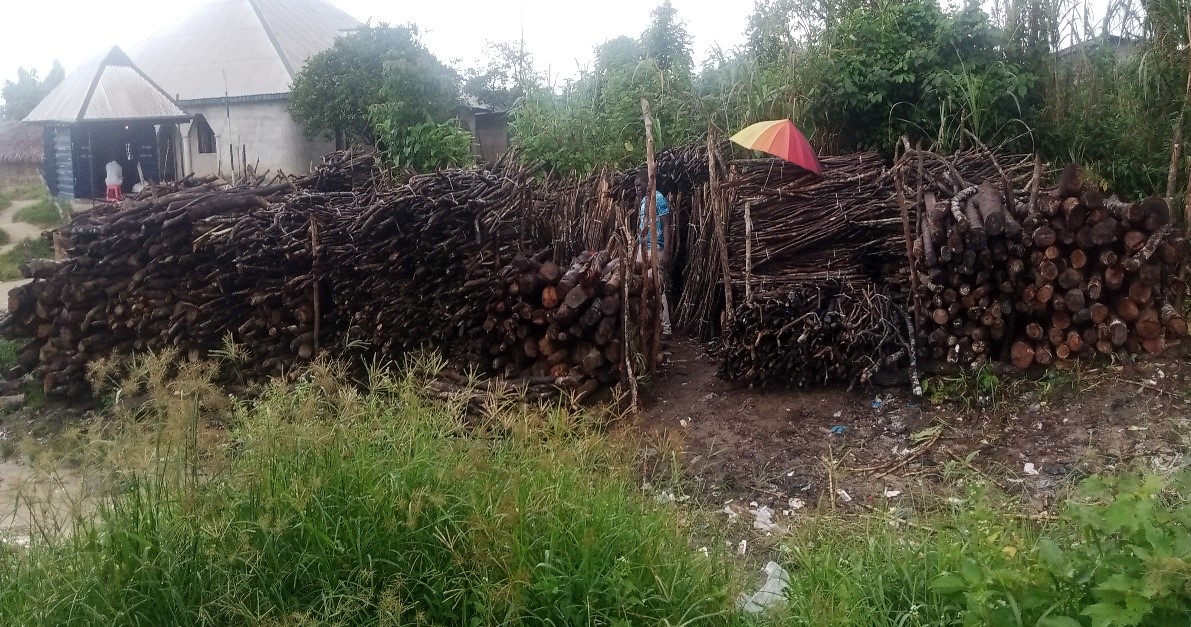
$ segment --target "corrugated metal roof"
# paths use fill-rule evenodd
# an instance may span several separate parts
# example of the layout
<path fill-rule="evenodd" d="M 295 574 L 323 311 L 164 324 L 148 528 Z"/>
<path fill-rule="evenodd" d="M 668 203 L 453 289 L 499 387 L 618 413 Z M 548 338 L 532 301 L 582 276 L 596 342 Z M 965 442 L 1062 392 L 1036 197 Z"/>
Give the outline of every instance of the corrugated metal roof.
<path fill-rule="evenodd" d="M 117 47 L 113 47 L 106 55 L 83 65 L 72 72 L 24 119 L 28 122 L 55 122 L 70 123 L 83 121 L 188 118 L 187 114 L 179 108 L 165 92 L 137 69 L 125 53 Z"/>
<path fill-rule="evenodd" d="M 323 0 L 209 0 L 176 24 L 159 32 L 132 49 L 131 55 L 141 69 L 180 101 L 244 97 L 288 93 L 293 77 L 311 56 L 331 47 L 336 37 L 360 26 L 360 22 Z"/>

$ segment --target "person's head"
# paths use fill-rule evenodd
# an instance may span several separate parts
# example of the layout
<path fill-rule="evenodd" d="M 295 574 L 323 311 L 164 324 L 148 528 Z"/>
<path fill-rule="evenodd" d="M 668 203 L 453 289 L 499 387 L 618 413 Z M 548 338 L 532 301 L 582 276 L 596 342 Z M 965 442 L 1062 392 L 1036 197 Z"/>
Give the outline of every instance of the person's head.
<path fill-rule="evenodd" d="M 648 173 L 647 169 L 643 169 L 637 172 L 635 179 L 635 188 L 638 194 L 643 196 L 648 190 Z"/>

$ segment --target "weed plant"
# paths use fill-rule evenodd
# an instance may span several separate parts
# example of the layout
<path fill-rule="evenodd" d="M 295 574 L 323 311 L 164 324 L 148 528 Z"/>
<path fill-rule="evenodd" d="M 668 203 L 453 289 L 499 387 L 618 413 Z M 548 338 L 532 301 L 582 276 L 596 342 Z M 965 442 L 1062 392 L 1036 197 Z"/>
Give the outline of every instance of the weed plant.
<path fill-rule="evenodd" d="M 24 263 L 32 259 L 51 258 L 53 254 L 52 248 L 47 241 L 40 239 L 26 239 L 19 242 L 11 249 L 0 255 L 0 281 L 10 281 L 23 278 L 19 267 Z"/>
<path fill-rule="evenodd" d="M 38 537 L 28 551 L 7 556 L 0 566 L 0 623 L 28 625 L 536 625 L 723 624 L 732 605 L 728 568 L 723 561 L 705 558 L 686 546 L 682 525 L 636 491 L 630 450 L 594 432 L 584 417 L 553 410 L 507 409 L 491 428 L 464 426 L 457 407 L 430 405 L 419 398 L 414 380 L 375 374 L 365 394 L 345 385 L 342 375 L 320 366 L 294 385 L 276 384 L 255 401 L 231 404 L 211 383 L 215 370 L 194 365 L 171 368 L 162 361 L 141 361 L 132 379 L 110 394 L 125 418 L 102 427 L 107 444 L 93 453 L 111 470 L 107 496 L 66 537 Z M 223 438 L 211 426 L 215 420 L 231 425 Z"/>
<path fill-rule="evenodd" d="M 136 359 L 120 373 L 107 361 L 91 369 L 113 410 L 74 439 L 79 467 L 101 469 L 83 506 L 38 519 L 29 548 L 0 547 L 0 625 L 512 625 L 971 626 L 1096 627 L 1182 624 L 1191 609 L 1191 473 L 1092 476 L 1047 517 L 1030 516 L 967 463 L 951 462 L 942 471 L 959 492 L 945 501 L 924 494 L 867 506 L 867 514 L 807 513 L 788 520 L 789 531 L 755 545 L 774 547 L 770 555 L 791 573 L 785 605 L 762 616 L 743 616 L 732 607 L 741 564 L 719 550 L 695 551 L 687 521 L 705 520 L 707 511 L 659 503 L 640 492 L 636 443 L 600 433 L 588 415 L 491 401 L 489 422 L 476 424 L 460 417 L 465 403 L 430 404 L 419 395 L 420 378 L 372 370 L 362 391 L 333 366 L 319 363 L 296 379 L 274 381 L 254 400 L 235 400 L 213 383 L 218 367 L 209 363 L 180 363 L 170 353 Z"/>
<path fill-rule="evenodd" d="M 14 216 L 14 221 L 27 223 L 48 228 L 56 227 L 63 223 L 63 208 L 52 199 L 47 196 L 38 200 L 38 202 L 18 210 Z"/>

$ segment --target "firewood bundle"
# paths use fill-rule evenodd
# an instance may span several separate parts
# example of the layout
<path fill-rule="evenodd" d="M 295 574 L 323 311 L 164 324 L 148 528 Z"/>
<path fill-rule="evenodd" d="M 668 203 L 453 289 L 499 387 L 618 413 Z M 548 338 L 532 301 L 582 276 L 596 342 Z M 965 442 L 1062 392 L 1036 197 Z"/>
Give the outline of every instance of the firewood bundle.
<path fill-rule="evenodd" d="M 904 298 L 898 289 L 878 289 L 884 283 L 898 284 L 899 275 L 907 275 L 897 204 L 889 171 L 874 153 L 822 158 L 823 175 L 817 175 L 778 159 L 732 161 L 727 187 L 731 209 L 726 250 L 731 294 L 737 303 L 722 338 L 722 377 L 753 383 L 779 382 L 793 386 L 864 380 L 878 367 L 909 355 L 909 330 L 898 310 Z"/>
<path fill-rule="evenodd" d="M 517 255 L 536 257 L 549 248 L 539 226 L 522 212 L 530 203 L 532 187 L 525 171 L 450 170 L 412 177 L 406 185 L 378 193 L 377 199 L 349 220 L 337 222 L 327 236 L 337 254 L 327 266 L 334 304 L 350 338 L 364 341 L 382 355 L 398 354 L 431 347 L 466 363 L 479 355 L 485 304 L 493 297 L 499 270 Z"/>
<path fill-rule="evenodd" d="M 897 204 L 889 172 L 877 154 L 866 153 L 822 158 L 823 175 L 817 175 L 779 159 L 741 160 L 732 162 L 728 186 L 735 194 L 727 244 L 735 292 L 782 290 L 790 286 L 817 283 L 869 281 L 897 273 L 896 266 L 906 266 Z"/>
<path fill-rule="evenodd" d="M 1011 349 L 1011 359 L 1018 367 L 1095 354 L 1109 354 L 1122 350 L 1161 356 L 1169 341 L 1187 335 L 1187 325 L 1179 309 L 1187 288 L 1179 277 L 1187 256 L 1187 242 L 1174 234 L 1169 207 L 1160 197 L 1132 203 L 1105 196 L 1096 188 L 1081 184 L 1076 170 L 1068 168 L 1058 190 L 1038 203 L 1036 210 L 1024 219 L 1027 241 L 1031 246 L 1028 263 L 1034 281 L 1023 289 L 1017 311 L 1027 319 L 1023 334 L 1019 334 Z"/>
<path fill-rule="evenodd" d="M 324 192 L 353 192 L 362 196 L 368 196 L 379 187 L 390 182 L 381 170 L 374 151 L 362 149 L 351 149 L 336 152 L 325 155 L 318 166 L 311 172 L 296 179 L 294 184 L 300 188 Z"/>
<path fill-rule="evenodd" d="M 919 301 L 922 307 L 924 351 L 928 356 L 965 364 L 1002 358 L 1021 368 L 1081 357 L 1119 352 L 1161 354 L 1170 338 L 1186 335 L 1186 323 L 1177 308 L 1187 287 L 1178 277 L 1187 256 L 1185 240 L 1174 235 L 1166 202 L 1155 197 L 1140 203 L 1126 203 L 1084 182 L 1075 165 L 1065 168 L 1057 190 L 1039 193 L 1040 166 L 1026 185 L 1022 161 L 978 184 L 965 180 L 943 161 L 935 170 L 935 180 L 950 179 L 949 190 L 927 184 L 914 254 L 919 274 Z"/>
<path fill-rule="evenodd" d="M 226 335 L 248 348 L 259 371 L 276 371 L 294 358 L 312 353 L 314 310 L 308 278 L 311 252 L 306 217 L 270 202 L 291 185 L 252 190 L 181 192 L 151 200 L 104 208 L 76 218 L 59 233 L 67 246 L 67 259 L 55 262 L 41 261 L 28 263 L 26 274 L 36 280 L 9 292 L 10 336 L 33 338 L 18 354 L 19 370 L 35 374 L 48 394 L 75 394 L 83 391 L 87 365 L 96 358 L 171 347 L 194 359 L 219 346 Z"/>
<path fill-rule="evenodd" d="M 792 287 L 783 295 L 771 294 L 738 307 L 722 347 L 721 377 L 753 384 L 777 383 L 797 387 L 843 382 L 864 382 L 877 370 L 907 356 L 910 328 L 901 310 L 889 297 L 879 293 L 871 283 L 828 281 L 817 284 Z"/>
<path fill-rule="evenodd" d="M 627 293 L 632 307 L 636 307 L 640 280 L 626 284 L 623 260 L 605 251 L 580 253 L 566 270 L 551 261 L 541 262 L 519 255 L 500 271 L 498 292 L 485 308 L 488 316 L 484 323 L 486 350 L 492 369 L 510 380 L 551 378 L 560 385 L 579 386 L 578 393 L 586 395 L 602 384 L 612 384 L 620 380 L 625 337 L 623 302 Z"/>

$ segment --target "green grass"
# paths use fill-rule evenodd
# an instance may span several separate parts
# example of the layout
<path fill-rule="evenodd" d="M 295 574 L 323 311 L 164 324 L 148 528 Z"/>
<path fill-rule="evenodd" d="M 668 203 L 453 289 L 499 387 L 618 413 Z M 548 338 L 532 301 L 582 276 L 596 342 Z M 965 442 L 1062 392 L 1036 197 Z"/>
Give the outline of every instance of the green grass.
<path fill-rule="evenodd" d="M 14 221 L 27 223 L 48 228 L 59 226 L 63 223 L 63 210 L 59 204 L 47 196 L 42 198 L 36 203 L 20 209 L 13 216 Z"/>
<path fill-rule="evenodd" d="M 0 549 L 0 625 L 713 625 L 778 627 L 1000 625 L 1047 627 L 1181 624 L 1191 607 L 1191 473 L 1090 478 L 1060 507 L 1061 517 L 1045 523 L 1022 518 L 1017 503 L 959 464 L 947 464 L 944 475 L 962 489 L 947 503 L 925 496 L 875 505 L 865 515 L 805 514 L 789 520 L 789 534 L 753 543 L 786 566 L 791 580 L 786 606 L 758 619 L 734 611 L 735 581 L 754 568 L 726 555 L 723 540 L 750 537 L 745 529 L 711 531 L 710 554 L 701 555 L 691 537 L 707 538 L 708 511 L 658 503 L 640 490 L 635 442 L 605 435 L 584 415 L 512 406 L 497 408 L 487 426 L 460 419 L 463 404 L 439 405 L 420 400 L 418 378 L 373 372 L 363 393 L 329 367 L 317 366 L 293 383 L 274 383 L 256 401 L 235 403 L 212 381 L 214 368 L 165 358 L 140 359 L 119 389 L 111 415 L 63 440 L 77 451 L 57 451 L 79 467 L 104 470 L 85 483 L 99 486 L 94 513 L 76 518 L 73 534 L 36 533 L 30 549 Z M 94 366 L 94 379 L 110 380 L 110 363 Z M 60 520 L 40 524 L 39 530 L 59 529 Z"/>
<path fill-rule="evenodd" d="M 52 246 L 42 238 L 36 239 L 27 239 L 17 243 L 12 249 L 0 255 L 0 281 L 10 281 L 22 278 L 20 266 L 30 259 L 52 258 L 53 254 Z"/>
<path fill-rule="evenodd" d="M 11 243 L 11 235 L 7 231 L 0 227 L 0 246 L 5 245 Z"/>
<path fill-rule="evenodd" d="M 671 513 L 638 492 L 631 466 L 632 451 L 612 444 L 563 412 L 508 412 L 500 430 L 470 434 L 457 419 L 457 410 L 418 401 L 410 381 L 377 378 L 372 393 L 362 397 L 331 379 L 313 377 L 293 391 L 277 387 L 260 400 L 223 416 L 236 425 L 216 446 L 203 447 L 206 420 L 195 420 L 193 383 L 169 383 L 159 389 L 166 413 L 140 412 L 138 421 L 159 420 L 160 429 L 136 439 L 155 461 L 141 471 L 122 474 L 123 494 L 102 501 L 94 519 L 83 519 L 71 537 L 0 560 L 0 624 L 43 625 L 379 625 L 721 625 L 732 606 L 727 566 L 695 553 Z M 112 456 L 120 437 L 101 447 Z"/>
<path fill-rule="evenodd" d="M 28 183 L 22 185 L 9 187 L 0 192 L 8 196 L 14 200 L 31 200 L 40 198 L 47 195 L 47 189 L 43 184 L 37 183 Z"/>

